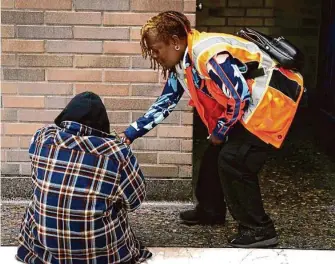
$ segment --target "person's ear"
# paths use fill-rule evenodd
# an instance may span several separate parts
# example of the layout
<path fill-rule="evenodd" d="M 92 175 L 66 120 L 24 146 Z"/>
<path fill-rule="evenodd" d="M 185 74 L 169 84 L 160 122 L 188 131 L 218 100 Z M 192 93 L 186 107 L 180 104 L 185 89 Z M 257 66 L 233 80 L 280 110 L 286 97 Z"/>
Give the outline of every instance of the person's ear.
<path fill-rule="evenodd" d="M 172 38 L 172 44 L 175 46 L 179 46 L 180 44 L 180 39 L 177 35 L 173 35 Z"/>

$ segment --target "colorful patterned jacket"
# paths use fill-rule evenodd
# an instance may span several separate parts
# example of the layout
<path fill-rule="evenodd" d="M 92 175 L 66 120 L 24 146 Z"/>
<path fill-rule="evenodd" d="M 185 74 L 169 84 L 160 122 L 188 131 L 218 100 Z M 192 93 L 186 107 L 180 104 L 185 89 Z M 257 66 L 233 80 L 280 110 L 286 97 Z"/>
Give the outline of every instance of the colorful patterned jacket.
<path fill-rule="evenodd" d="M 211 68 L 208 73 L 219 88 L 222 95 L 231 99 L 228 104 L 218 110 L 218 115 L 214 124 L 210 124 L 208 127 L 209 134 L 213 134 L 224 141 L 229 130 L 235 122 L 239 120 L 245 110 L 248 106 L 250 95 L 248 87 L 246 82 L 239 70 L 239 65 L 237 60 L 230 57 L 221 63 L 214 59 L 210 60 Z M 185 91 L 193 99 L 189 92 L 189 90 L 184 81 L 184 69 L 191 65 L 191 60 L 186 49 L 184 57 L 180 64 L 176 66 L 176 74 L 171 72 L 161 95 L 145 114 L 127 128 L 124 133 L 132 141 L 142 136 L 164 120 L 175 108 Z M 193 79 L 195 86 L 199 92 L 199 95 L 209 99 L 209 103 L 216 101 L 208 90 L 203 76 L 201 76 L 194 66 L 192 67 Z M 217 73 L 213 68 L 222 68 L 221 72 Z M 226 54 L 218 54 L 219 57 Z M 205 114 L 210 114 L 211 110 Z"/>

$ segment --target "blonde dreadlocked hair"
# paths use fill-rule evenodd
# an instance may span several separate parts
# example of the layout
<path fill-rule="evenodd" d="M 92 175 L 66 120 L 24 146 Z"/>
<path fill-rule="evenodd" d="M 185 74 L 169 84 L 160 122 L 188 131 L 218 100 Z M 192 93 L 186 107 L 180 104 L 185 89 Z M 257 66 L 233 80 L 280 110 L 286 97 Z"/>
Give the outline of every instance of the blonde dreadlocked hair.
<path fill-rule="evenodd" d="M 179 12 L 175 11 L 165 11 L 149 19 L 146 23 L 141 30 L 141 38 L 140 43 L 142 51 L 142 55 L 145 59 L 149 56 L 151 64 L 151 68 L 156 69 L 160 66 L 156 60 L 152 56 L 152 52 L 148 47 L 146 42 L 146 38 L 149 32 L 153 30 L 157 32 L 159 39 L 167 43 L 170 38 L 175 35 L 181 38 L 187 37 L 187 33 L 191 31 L 191 27 L 190 22 L 186 16 Z M 169 71 L 175 71 L 175 69 L 168 69 L 163 67 L 162 74 L 166 80 L 168 70 Z"/>

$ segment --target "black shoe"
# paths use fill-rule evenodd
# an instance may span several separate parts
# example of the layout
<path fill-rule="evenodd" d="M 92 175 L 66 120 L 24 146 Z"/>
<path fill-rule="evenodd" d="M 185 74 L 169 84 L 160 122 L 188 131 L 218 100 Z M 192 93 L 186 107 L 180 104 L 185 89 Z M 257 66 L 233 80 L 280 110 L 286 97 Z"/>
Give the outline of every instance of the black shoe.
<path fill-rule="evenodd" d="M 278 244 L 278 238 L 275 230 L 273 228 L 273 230 L 261 232 L 257 232 L 249 230 L 248 231 L 244 230 L 244 231 L 239 230 L 238 234 L 236 235 L 232 238 L 228 240 L 228 244 L 233 247 L 244 248 L 263 248 L 275 246 Z"/>
<path fill-rule="evenodd" d="M 194 210 L 189 210 L 181 212 L 180 214 L 180 218 L 184 224 L 191 225 L 196 225 L 198 224 L 203 225 L 207 225 L 224 224 L 225 222 L 225 214 L 215 215 L 206 214 L 205 212 L 200 212 L 200 210 L 192 209 Z"/>

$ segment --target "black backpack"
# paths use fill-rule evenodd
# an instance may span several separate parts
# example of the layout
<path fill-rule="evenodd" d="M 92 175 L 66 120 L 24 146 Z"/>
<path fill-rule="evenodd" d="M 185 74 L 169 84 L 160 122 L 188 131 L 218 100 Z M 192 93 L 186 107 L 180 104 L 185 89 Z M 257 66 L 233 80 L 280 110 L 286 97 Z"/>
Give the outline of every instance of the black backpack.
<path fill-rule="evenodd" d="M 274 38 L 270 36 L 264 34 L 252 29 L 246 27 L 237 32 L 237 36 L 241 37 L 249 41 L 254 43 L 261 49 L 268 54 L 273 59 L 278 62 L 280 66 L 284 68 L 293 70 L 301 72 L 304 62 L 304 56 L 302 52 L 295 46 L 283 37 Z"/>

